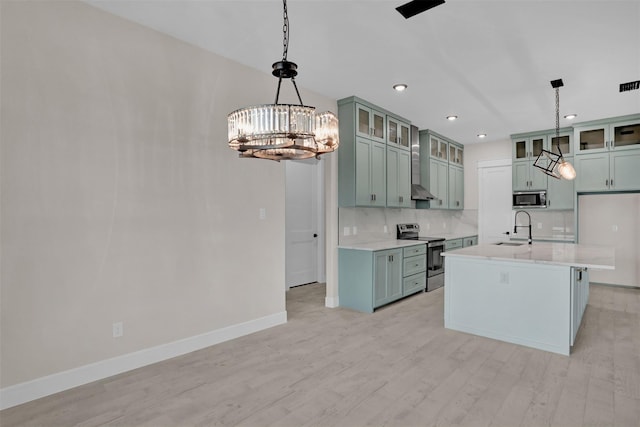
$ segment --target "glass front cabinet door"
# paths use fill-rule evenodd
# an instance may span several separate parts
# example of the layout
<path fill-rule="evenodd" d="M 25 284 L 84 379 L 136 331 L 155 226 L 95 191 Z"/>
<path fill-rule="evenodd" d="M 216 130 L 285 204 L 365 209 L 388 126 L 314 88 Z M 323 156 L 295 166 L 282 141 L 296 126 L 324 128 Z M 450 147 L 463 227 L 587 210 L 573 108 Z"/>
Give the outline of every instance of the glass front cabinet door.
<path fill-rule="evenodd" d="M 363 105 L 357 104 L 356 107 L 356 118 L 357 120 L 356 135 L 374 140 L 380 142 L 385 142 L 385 114 Z"/>
<path fill-rule="evenodd" d="M 387 116 L 387 144 L 393 144 L 405 148 L 409 149 L 410 139 L 410 128 L 408 124 L 394 118 L 390 116 Z"/>

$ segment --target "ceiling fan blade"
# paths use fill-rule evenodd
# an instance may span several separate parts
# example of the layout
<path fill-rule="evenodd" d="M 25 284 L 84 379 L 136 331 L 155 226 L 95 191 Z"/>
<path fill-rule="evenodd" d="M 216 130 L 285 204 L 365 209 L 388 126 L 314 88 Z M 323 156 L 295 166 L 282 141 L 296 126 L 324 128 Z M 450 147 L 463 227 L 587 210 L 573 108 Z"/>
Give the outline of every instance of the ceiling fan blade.
<path fill-rule="evenodd" d="M 442 4 L 446 2 L 443 0 L 414 0 L 407 3 L 396 8 L 397 11 L 406 19 L 410 18 L 427 10 Z"/>

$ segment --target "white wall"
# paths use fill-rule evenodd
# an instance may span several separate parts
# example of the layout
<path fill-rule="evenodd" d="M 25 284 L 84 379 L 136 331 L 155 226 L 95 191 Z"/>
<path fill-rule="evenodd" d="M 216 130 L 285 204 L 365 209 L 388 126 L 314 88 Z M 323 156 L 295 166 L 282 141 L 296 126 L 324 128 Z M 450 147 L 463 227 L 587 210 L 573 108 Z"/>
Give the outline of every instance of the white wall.
<path fill-rule="evenodd" d="M 226 145 L 226 115 L 236 108 L 272 101 L 277 83 L 266 64 L 264 74 L 78 2 L 1 2 L 1 7 L 2 55 L 1 180 L 1 384 L 3 388 L 95 362 L 285 312 L 284 285 L 284 166 L 276 162 L 240 159 Z M 336 111 L 335 101 L 303 91 L 304 103 Z M 112 322 L 124 321 L 124 337 L 112 339 Z M 266 220 L 258 220 L 258 208 L 266 208 Z"/>

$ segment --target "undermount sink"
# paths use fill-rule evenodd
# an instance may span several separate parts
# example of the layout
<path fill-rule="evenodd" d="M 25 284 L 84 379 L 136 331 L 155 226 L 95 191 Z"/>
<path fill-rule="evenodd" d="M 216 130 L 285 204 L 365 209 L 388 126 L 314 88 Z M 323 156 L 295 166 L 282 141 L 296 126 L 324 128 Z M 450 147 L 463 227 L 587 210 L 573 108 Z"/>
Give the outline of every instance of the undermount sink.
<path fill-rule="evenodd" d="M 514 246 L 520 246 L 524 244 L 522 243 L 504 242 L 497 242 L 499 243 L 494 243 L 494 245 Z"/>

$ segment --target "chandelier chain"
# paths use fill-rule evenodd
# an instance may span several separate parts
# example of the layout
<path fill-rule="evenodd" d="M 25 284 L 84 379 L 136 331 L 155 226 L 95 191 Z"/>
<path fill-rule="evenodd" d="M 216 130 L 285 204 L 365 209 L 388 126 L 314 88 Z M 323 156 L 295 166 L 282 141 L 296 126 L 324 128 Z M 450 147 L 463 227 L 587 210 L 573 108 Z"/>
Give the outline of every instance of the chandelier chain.
<path fill-rule="evenodd" d="M 289 21 L 287 9 L 287 5 L 286 0 L 283 0 L 283 21 L 284 19 L 283 28 L 283 61 L 287 60 L 288 47 L 289 41 Z"/>
<path fill-rule="evenodd" d="M 559 126 L 560 128 L 559 119 L 559 88 L 556 88 L 556 138 L 559 138 Z"/>

